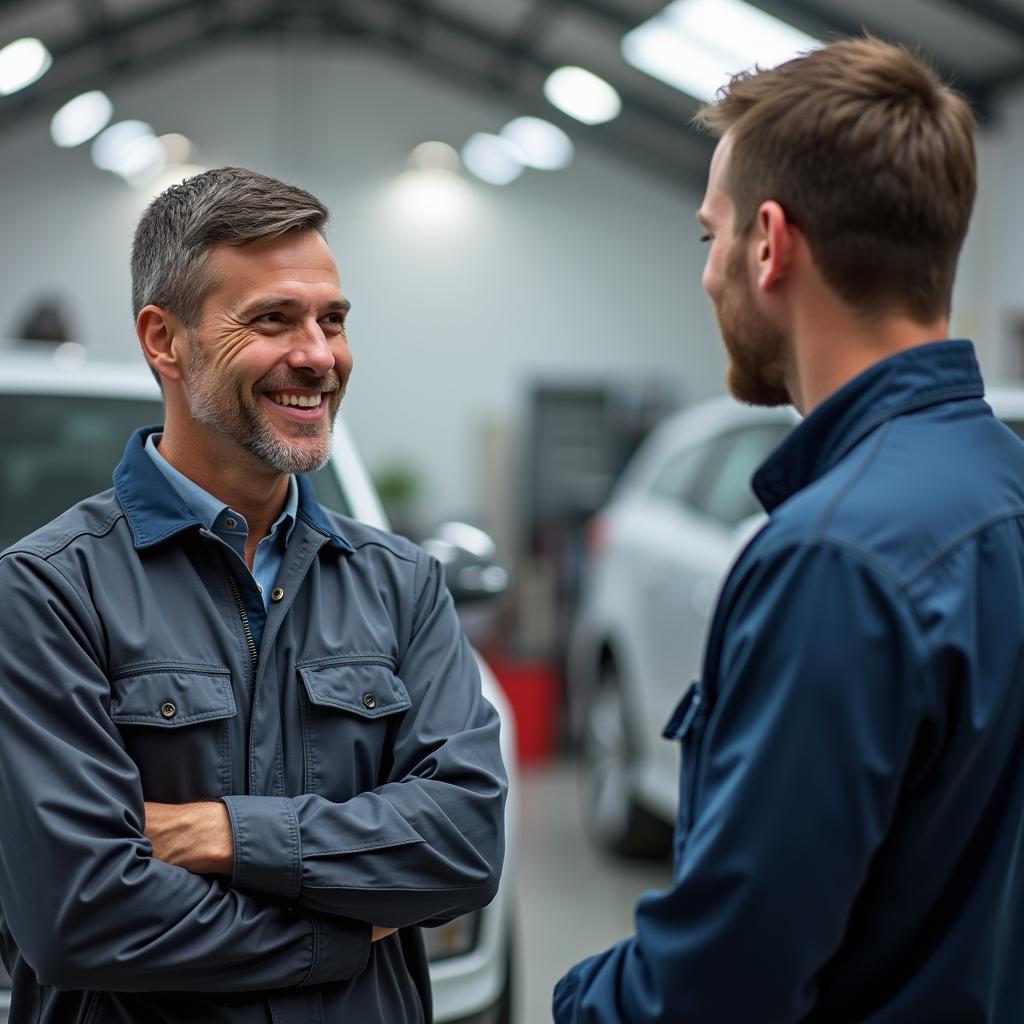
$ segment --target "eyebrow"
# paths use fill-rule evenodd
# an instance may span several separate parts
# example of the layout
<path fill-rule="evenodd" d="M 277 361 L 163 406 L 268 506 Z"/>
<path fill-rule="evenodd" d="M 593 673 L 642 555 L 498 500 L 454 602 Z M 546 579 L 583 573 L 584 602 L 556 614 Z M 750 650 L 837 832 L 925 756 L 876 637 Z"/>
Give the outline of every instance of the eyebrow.
<path fill-rule="evenodd" d="M 695 216 L 700 225 L 707 228 L 710 224 L 700 208 L 695 214 Z"/>
<path fill-rule="evenodd" d="M 237 315 L 240 320 L 246 320 L 261 313 L 282 308 L 295 308 L 301 304 L 296 300 L 286 297 L 268 297 L 256 300 L 240 310 Z M 326 304 L 325 309 L 329 312 L 339 311 L 347 314 L 351 308 L 351 302 L 347 299 L 341 298 L 332 300 Z"/>

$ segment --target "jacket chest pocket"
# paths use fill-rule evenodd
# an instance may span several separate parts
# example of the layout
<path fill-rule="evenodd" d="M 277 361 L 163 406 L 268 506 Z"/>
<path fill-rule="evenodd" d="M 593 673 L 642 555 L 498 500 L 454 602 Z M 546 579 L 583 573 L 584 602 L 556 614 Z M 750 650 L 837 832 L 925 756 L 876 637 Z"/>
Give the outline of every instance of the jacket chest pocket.
<path fill-rule="evenodd" d="M 146 799 L 161 802 L 186 802 L 204 799 L 216 799 L 231 792 L 230 725 L 237 712 L 228 670 L 186 667 L 162 667 L 115 676 L 111 683 L 110 716 L 117 725 L 127 750 L 139 769 Z"/>
<path fill-rule="evenodd" d="M 390 770 L 394 731 L 411 702 L 403 682 L 394 673 L 393 662 L 382 658 L 344 658 L 324 660 L 297 668 L 302 684 L 302 712 L 304 767 L 304 791 L 321 795 L 333 801 L 342 801 L 384 783 Z"/>
<path fill-rule="evenodd" d="M 700 681 L 694 681 L 678 704 L 663 732 L 665 738 L 679 742 L 681 747 L 681 769 L 679 823 L 676 839 L 677 850 L 693 824 L 696 803 L 700 748 L 707 722 L 708 712 L 705 693 Z"/>

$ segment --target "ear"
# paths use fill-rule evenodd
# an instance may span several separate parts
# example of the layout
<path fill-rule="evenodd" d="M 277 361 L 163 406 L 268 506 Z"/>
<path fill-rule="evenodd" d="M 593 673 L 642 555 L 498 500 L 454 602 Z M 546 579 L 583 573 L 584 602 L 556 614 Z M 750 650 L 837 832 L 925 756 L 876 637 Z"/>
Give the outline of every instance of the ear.
<path fill-rule="evenodd" d="M 139 313 L 136 326 L 137 334 L 144 354 L 151 367 L 165 380 L 180 380 L 182 376 L 182 360 L 187 333 L 179 320 L 166 309 L 151 304 L 144 307 Z"/>
<path fill-rule="evenodd" d="M 788 221 L 783 207 L 775 200 L 766 200 L 758 208 L 755 225 L 757 284 L 760 291 L 769 291 L 780 283 L 788 274 L 792 261 L 794 240 L 793 235 L 793 225 Z"/>

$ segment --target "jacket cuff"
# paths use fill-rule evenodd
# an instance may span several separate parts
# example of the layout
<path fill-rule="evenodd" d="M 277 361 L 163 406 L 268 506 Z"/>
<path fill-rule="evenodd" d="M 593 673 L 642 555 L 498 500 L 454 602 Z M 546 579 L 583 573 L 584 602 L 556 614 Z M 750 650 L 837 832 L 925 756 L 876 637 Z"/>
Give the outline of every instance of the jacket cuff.
<path fill-rule="evenodd" d="M 280 896 L 289 901 L 297 899 L 301 889 L 302 875 L 301 843 L 297 815 L 291 799 L 284 797 L 250 796 L 231 795 L 222 798 L 230 818 L 234 847 L 232 886 Z"/>
<path fill-rule="evenodd" d="M 362 973 L 368 962 L 371 950 L 372 925 L 351 919 L 337 918 L 311 917 L 314 941 L 312 962 L 308 973 L 301 987 L 314 986 L 330 982 L 346 981 Z"/>

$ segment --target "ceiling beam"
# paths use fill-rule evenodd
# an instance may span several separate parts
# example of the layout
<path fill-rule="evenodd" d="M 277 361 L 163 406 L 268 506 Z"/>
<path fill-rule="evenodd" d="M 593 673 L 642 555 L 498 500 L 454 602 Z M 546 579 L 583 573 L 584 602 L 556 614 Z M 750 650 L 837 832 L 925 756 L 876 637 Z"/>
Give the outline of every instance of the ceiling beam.
<path fill-rule="evenodd" d="M 482 76 L 476 68 L 456 65 L 450 53 L 433 53 L 421 43 L 415 50 L 408 50 L 404 41 L 365 24 L 366 38 L 417 59 L 425 68 L 479 92 L 483 90 L 507 102 L 511 101 L 524 112 L 543 117 L 558 124 L 574 136 L 605 150 L 619 160 L 633 163 L 679 187 L 702 188 L 714 141 L 690 127 L 688 117 L 676 120 L 659 111 L 653 112 L 663 129 L 676 133 L 687 141 L 693 157 L 676 159 L 646 144 L 620 120 L 601 125 L 585 126 L 547 104 L 535 90 L 507 80 L 499 81 Z M 484 29 L 436 7 L 427 7 L 426 19 L 469 42 L 491 49 L 510 60 L 521 60 L 534 70 L 546 75 L 557 66 L 543 60 L 531 52 L 520 54 L 511 53 L 507 40 L 494 38 Z M 412 0 L 376 0 L 383 6 L 403 10 Z M 637 102 L 636 107 L 649 108 L 649 104 Z M 625 105 L 629 105 L 628 97 L 623 97 Z"/>
<path fill-rule="evenodd" d="M 340 34 L 365 38 L 392 52 L 400 52 L 436 74 L 441 74 L 479 93 L 482 89 L 520 108 L 559 123 L 579 140 L 590 142 L 622 161 L 631 162 L 677 187 L 702 188 L 713 141 L 689 127 L 689 108 L 675 115 L 639 96 L 624 95 L 624 117 L 605 125 L 585 126 L 548 106 L 534 85 L 495 81 L 469 65 L 456 66 L 450 53 L 429 52 L 422 37 L 412 41 L 399 27 L 387 32 L 357 16 L 357 7 L 337 0 L 304 6 L 297 29 L 315 29 L 308 16 L 318 10 L 317 24 Z M 108 16 L 103 23 L 53 48 L 55 63 L 96 50 L 97 69 L 71 79 L 46 81 L 0 101 L 0 132 L 29 117 L 49 114 L 74 95 L 169 63 L 229 38 L 272 30 L 294 22 L 295 8 L 287 3 L 276 3 L 243 21 L 230 21 L 222 4 L 208 0 L 169 0 L 157 7 L 124 19 Z M 411 14 L 505 60 L 518 63 L 536 75 L 545 75 L 556 67 L 527 48 L 521 53 L 510 41 L 421 0 L 375 0 L 403 16 Z M 195 13 L 196 30 L 170 47 L 154 47 L 142 53 L 124 45 L 135 32 L 188 11 Z M 637 119 L 649 121 L 656 131 L 670 133 L 673 139 L 685 140 L 680 152 L 673 154 L 644 140 L 651 128 L 643 128 Z M 397 17 L 394 26 L 401 26 L 404 17 Z"/>
<path fill-rule="evenodd" d="M 954 9 L 959 12 L 976 20 L 986 22 L 991 26 L 1014 35 L 1019 41 L 1024 41 L 1024 13 L 996 0 L 932 0 L 940 4 Z"/>

